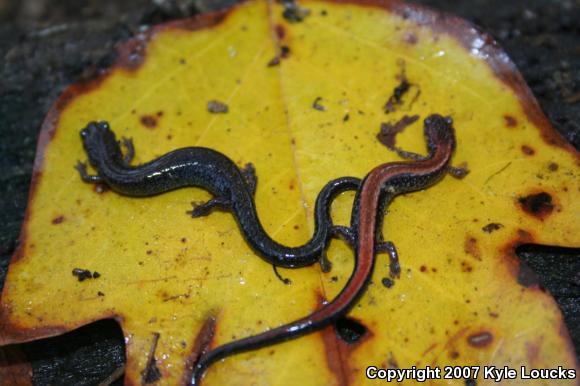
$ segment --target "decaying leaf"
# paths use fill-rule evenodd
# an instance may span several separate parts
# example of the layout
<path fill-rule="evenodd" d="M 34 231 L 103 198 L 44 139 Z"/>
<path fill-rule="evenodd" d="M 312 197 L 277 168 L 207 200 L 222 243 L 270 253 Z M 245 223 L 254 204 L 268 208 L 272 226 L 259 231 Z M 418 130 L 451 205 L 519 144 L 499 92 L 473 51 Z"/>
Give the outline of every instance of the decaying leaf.
<path fill-rule="evenodd" d="M 421 120 L 435 112 L 453 117 L 459 140 L 454 165 L 467 164 L 471 172 L 461 181 L 448 177 L 431 189 L 395 199 L 385 220 L 384 234 L 398 246 L 403 272 L 400 279 L 390 281 L 386 256 L 380 256 L 367 292 L 341 325 L 292 341 L 230 358 L 211 367 L 203 383 L 209 385 L 232 384 L 366 384 L 365 367 L 401 368 L 454 365 L 487 365 L 536 368 L 576 368 L 574 353 L 560 313 L 552 298 L 538 286 L 531 271 L 518 262 L 513 249 L 524 242 L 579 247 L 578 154 L 554 132 L 509 59 L 488 36 L 459 19 L 394 1 L 302 1 L 299 21 L 281 4 L 263 1 L 249 2 L 226 12 L 159 26 L 123 45 L 117 65 L 97 81 L 68 88 L 52 108 L 42 128 L 31 194 L 19 249 L 13 257 L 1 300 L 0 343 L 11 344 L 59 334 L 99 319 L 114 318 L 121 324 L 127 343 L 126 383 L 186 384 L 191 370 L 191 361 L 201 349 L 251 335 L 309 314 L 343 287 L 353 267 L 353 252 L 342 242 L 334 241 L 329 252 L 334 270 L 323 274 L 317 266 L 281 272 L 292 284 L 282 283 L 244 241 L 230 212 L 192 220 L 186 213 L 191 201 L 203 201 L 210 196 L 201 189 L 183 189 L 151 198 L 133 199 L 82 183 L 72 165 L 85 158 L 78 131 L 92 120 L 107 120 L 119 136 L 133 137 L 139 164 L 179 147 L 196 145 L 216 148 L 241 165 L 251 161 L 258 171 L 257 207 L 264 226 L 272 237 L 288 245 L 299 245 L 311 236 L 313 203 L 322 186 L 332 178 L 347 175 L 362 177 L 377 164 L 400 159 L 376 139 L 381 127 L 390 147 L 425 152 Z M 353 194 L 343 194 L 333 206 L 335 222 L 348 224 Z M 463 378 L 448 383 L 465 384 Z"/>

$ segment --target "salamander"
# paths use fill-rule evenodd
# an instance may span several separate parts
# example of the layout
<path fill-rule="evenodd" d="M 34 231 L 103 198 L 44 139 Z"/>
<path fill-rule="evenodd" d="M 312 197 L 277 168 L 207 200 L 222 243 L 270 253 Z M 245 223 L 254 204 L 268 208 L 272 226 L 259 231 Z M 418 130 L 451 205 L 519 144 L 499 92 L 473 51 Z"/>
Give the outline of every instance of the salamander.
<path fill-rule="evenodd" d="M 391 261 L 398 261 L 396 249 L 391 241 L 384 242 L 380 231 L 384 215 L 384 207 L 396 196 L 400 194 L 424 189 L 436 183 L 450 170 L 450 161 L 455 148 L 455 136 L 451 119 L 434 114 L 424 120 L 424 133 L 429 155 L 421 158 L 416 155 L 408 155 L 417 161 L 411 162 L 395 162 L 382 164 L 376 167 L 367 174 L 357 192 L 353 205 L 350 229 L 344 233 L 351 237 L 355 247 L 355 267 L 346 285 L 334 299 L 306 317 L 253 336 L 230 342 L 208 351 L 202 352 L 194 366 L 191 384 L 198 385 L 204 372 L 210 364 L 231 355 L 259 348 L 279 342 L 295 338 L 326 327 L 347 313 L 362 294 L 371 276 L 376 252 L 388 252 L 391 256 Z"/>
<path fill-rule="evenodd" d="M 213 194 L 214 198 L 201 205 L 195 205 L 189 213 L 194 217 L 206 216 L 215 208 L 229 209 L 233 212 L 243 236 L 252 249 L 267 261 L 276 266 L 291 268 L 307 266 L 319 261 L 326 263 L 325 250 L 330 238 L 340 235 L 341 227 L 333 227 L 330 215 L 330 206 L 333 199 L 342 191 L 358 189 L 361 180 L 353 177 L 343 177 L 332 180 L 325 185 L 317 197 L 315 208 L 315 228 L 312 238 L 302 246 L 292 247 L 284 246 L 271 238 L 260 223 L 253 196 L 256 188 L 256 179 L 254 167 L 249 163 L 242 171 L 230 158 L 215 150 L 202 147 L 188 147 L 174 150 L 151 161 L 137 166 L 129 165 L 135 152 L 131 141 L 123 138 L 123 142 L 127 150 L 125 157 L 114 133 L 107 122 L 92 122 L 79 132 L 90 163 L 97 171 L 97 175 L 88 175 L 86 163 L 78 162 L 76 166 L 83 181 L 90 183 L 103 183 L 119 194 L 130 196 L 152 196 L 182 187 L 191 186 L 201 187 Z"/>

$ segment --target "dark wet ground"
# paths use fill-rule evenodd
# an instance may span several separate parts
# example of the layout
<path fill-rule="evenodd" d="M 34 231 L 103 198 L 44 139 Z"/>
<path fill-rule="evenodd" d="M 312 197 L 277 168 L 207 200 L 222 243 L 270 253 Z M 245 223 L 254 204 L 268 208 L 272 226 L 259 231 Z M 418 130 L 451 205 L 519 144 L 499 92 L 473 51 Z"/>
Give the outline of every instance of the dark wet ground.
<path fill-rule="evenodd" d="M 0 0 L 0 163 L 3 171 L 0 178 L 0 285 L 3 281 L 8 261 L 15 247 L 25 208 L 38 130 L 47 109 L 67 84 L 91 78 L 98 70 L 113 60 L 115 43 L 131 36 L 143 25 L 159 22 L 218 7 L 233 1 L 183 0 L 164 1 L 142 0 L 122 1 L 110 0 L 64 0 L 56 2 L 45 0 Z M 486 0 L 418 0 L 417 2 L 463 16 L 481 26 L 498 40 L 518 66 L 552 123 L 576 148 L 580 148 L 580 21 L 580 0 Z M 114 322 L 102 322 L 61 337 L 25 345 L 25 350 L 33 362 L 35 384 L 40 385 L 95 385 L 124 362 L 122 337 Z M 576 347 L 580 347 L 580 254 L 578 250 L 546 249 L 536 250 L 527 248 L 519 254 L 541 278 L 543 285 L 554 295 L 562 310 Z"/>

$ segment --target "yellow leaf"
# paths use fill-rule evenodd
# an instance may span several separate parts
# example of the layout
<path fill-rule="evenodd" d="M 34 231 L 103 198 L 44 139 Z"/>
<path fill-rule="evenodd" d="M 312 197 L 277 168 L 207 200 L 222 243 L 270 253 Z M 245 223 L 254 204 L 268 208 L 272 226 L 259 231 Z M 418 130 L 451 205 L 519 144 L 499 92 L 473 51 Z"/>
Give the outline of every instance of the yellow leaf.
<path fill-rule="evenodd" d="M 349 315 L 367 329 L 365 336 L 351 345 L 340 340 L 331 328 L 288 342 L 229 358 L 210 367 L 203 384 L 303 384 L 316 385 L 375 384 L 364 377 L 367 366 L 408 368 L 412 366 L 483 365 L 536 368 L 576 368 L 573 349 L 555 301 L 535 284 L 515 256 L 514 248 L 524 242 L 579 247 L 578 153 L 554 132 L 512 63 L 489 37 L 461 20 L 397 1 L 305 1 L 300 5 L 310 11 L 300 23 L 284 19 L 282 4 L 262 1 L 249 2 L 222 13 L 159 26 L 123 45 L 118 64 L 96 82 L 70 87 L 55 104 L 43 126 L 21 245 L 11 262 L 1 301 L 0 343 L 9 344 L 56 335 L 102 318 L 114 318 L 121 324 L 127 343 L 126 383 L 137 384 L 153 359 L 160 372 L 159 384 L 187 383 L 193 357 L 210 338 L 213 347 L 272 328 L 310 314 L 325 299 L 332 299 L 346 283 L 354 264 L 353 252 L 343 242 L 333 241 L 329 251 L 334 270 L 323 274 L 317 266 L 279 271 L 293 283 L 285 286 L 244 241 L 230 212 L 194 219 L 186 215 L 190 202 L 207 200 L 210 194 L 200 189 L 182 189 L 154 197 L 136 199 L 98 190 L 82 182 L 72 165 L 85 158 L 78 131 L 90 121 L 107 120 L 118 136 L 132 137 L 137 150 L 135 163 L 142 163 L 182 146 L 207 146 L 222 152 L 241 166 L 252 161 L 258 173 L 257 211 L 270 236 L 287 245 L 301 245 L 311 236 L 313 203 L 322 186 L 332 178 L 348 175 L 363 177 L 376 165 L 400 159 L 375 139 L 382 122 L 395 123 L 407 115 L 421 117 L 397 137 L 397 147 L 424 153 L 421 121 L 432 112 L 452 116 L 459 141 L 453 164 L 467 163 L 471 172 L 463 181 L 447 177 L 431 189 L 397 198 L 389 208 L 382 232 L 398 246 L 403 273 L 390 289 L 380 284 L 388 274 L 387 257 L 380 255 L 367 291 Z M 335 223 L 348 224 L 354 194 L 343 194 L 333 205 Z M 384 107 L 404 75 L 411 87 L 385 114 Z M 78 267 L 101 275 L 81 282 L 70 273 Z M 221 102 L 228 107 L 228 113 L 217 113 Z M 479 374 L 479 384 L 492 383 Z M 538 380 L 536 384 L 551 384 L 556 381 Z M 465 384 L 462 378 L 447 383 Z"/>

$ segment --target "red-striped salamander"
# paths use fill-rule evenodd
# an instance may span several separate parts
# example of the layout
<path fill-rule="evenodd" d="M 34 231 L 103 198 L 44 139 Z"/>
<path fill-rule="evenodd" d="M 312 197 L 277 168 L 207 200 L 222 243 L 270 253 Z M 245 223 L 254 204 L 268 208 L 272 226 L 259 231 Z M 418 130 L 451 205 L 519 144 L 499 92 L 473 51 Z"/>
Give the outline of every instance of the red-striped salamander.
<path fill-rule="evenodd" d="M 83 181 L 91 183 L 103 183 L 118 193 L 129 196 L 151 196 L 182 187 L 193 186 L 204 188 L 214 195 L 213 199 L 202 205 L 195 205 L 192 211 L 188 212 L 194 217 L 207 215 L 216 207 L 232 210 L 244 237 L 253 250 L 275 266 L 290 268 L 306 266 L 318 261 L 327 262 L 324 254 L 330 238 L 340 234 L 341 228 L 333 227 L 330 215 L 330 206 L 334 197 L 343 191 L 357 189 L 360 183 L 359 179 L 352 177 L 344 177 L 335 179 L 326 184 L 318 195 L 315 206 L 315 230 L 312 238 L 302 246 L 288 247 L 278 243 L 268 236 L 259 220 L 254 201 L 256 178 L 253 166 L 249 164 L 241 171 L 235 163 L 223 154 L 211 149 L 202 147 L 188 147 L 175 150 L 144 164 L 136 166 L 129 165 L 135 151 L 130 140 L 122 139 L 128 153 L 124 157 L 114 133 L 106 122 L 90 122 L 81 132 L 81 138 L 90 163 L 97 170 L 97 175 L 88 175 L 85 164 L 80 162 L 76 166 Z"/>
<path fill-rule="evenodd" d="M 381 251 L 396 255 L 396 251 L 392 242 L 383 242 L 380 230 L 382 224 L 384 204 L 390 202 L 395 196 L 403 193 L 425 189 L 440 180 L 449 169 L 450 160 L 455 147 L 455 137 L 451 119 L 436 115 L 430 115 L 424 122 L 424 133 L 429 154 L 416 162 L 396 162 L 383 164 L 373 169 L 364 179 L 356 195 L 352 213 L 350 233 L 355 245 L 355 268 L 346 285 L 334 300 L 308 316 L 290 323 L 259 334 L 228 343 L 201 354 L 194 368 L 191 385 L 198 385 L 207 367 L 213 362 L 234 354 L 255 349 L 286 340 L 293 339 L 329 325 L 348 312 L 361 295 L 371 275 L 375 259 L 375 253 Z M 390 260 L 398 261 L 397 257 Z"/>

